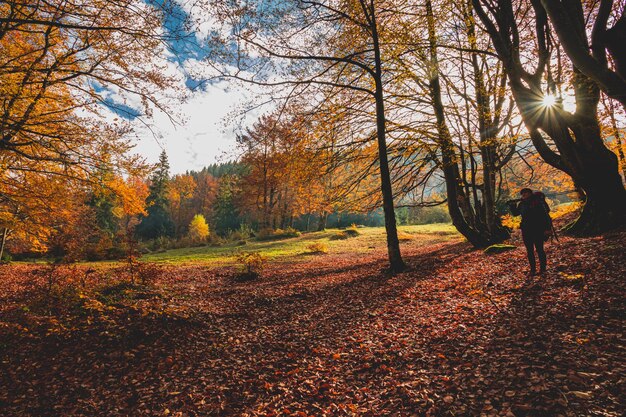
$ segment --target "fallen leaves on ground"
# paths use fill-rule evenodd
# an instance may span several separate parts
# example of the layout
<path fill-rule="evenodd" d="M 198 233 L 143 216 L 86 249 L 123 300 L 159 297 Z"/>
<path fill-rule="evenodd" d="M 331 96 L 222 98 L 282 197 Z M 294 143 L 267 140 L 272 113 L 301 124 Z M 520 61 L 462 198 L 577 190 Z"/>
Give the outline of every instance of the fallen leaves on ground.
<path fill-rule="evenodd" d="M 377 252 L 366 258 L 330 254 L 293 263 L 270 264 L 259 281 L 239 282 L 229 268 L 210 270 L 203 266 L 163 267 L 150 284 L 129 286 L 103 295 L 101 286 L 122 272 L 114 270 L 87 273 L 78 267 L 64 272 L 82 282 L 54 281 L 58 299 L 76 308 L 53 304 L 44 290 L 52 274 L 41 266 L 0 266 L 0 409 L 2 416 L 141 416 L 418 416 L 489 415 L 510 416 L 618 416 L 624 411 L 624 275 L 624 232 L 584 239 L 562 238 L 562 243 L 549 245 L 550 271 L 543 277 L 525 278 L 526 262 L 523 248 L 493 256 L 470 250 L 468 244 L 451 242 L 431 246 L 407 245 L 404 249 L 410 269 L 398 275 L 386 274 L 384 252 Z"/>

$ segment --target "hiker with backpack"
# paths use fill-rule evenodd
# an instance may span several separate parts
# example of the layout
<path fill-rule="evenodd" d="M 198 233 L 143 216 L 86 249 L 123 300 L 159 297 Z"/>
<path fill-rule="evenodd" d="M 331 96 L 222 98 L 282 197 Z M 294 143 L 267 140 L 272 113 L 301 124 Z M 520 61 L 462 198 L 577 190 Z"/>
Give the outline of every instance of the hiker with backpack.
<path fill-rule="evenodd" d="M 552 235 L 553 231 L 552 221 L 549 215 L 550 208 L 545 200 L 545 195 L 540 192 L 534 192 L 529 188 L 525 188 L 520 191 L 521 198 L 518 200 L 513 200 L 509 202 L 509 207 L 512 215 L 522 215 L 521 228 L 524 245 L 525 245 L 530 266 L 529 276 L 537 275 L 535 257 L 535 249 L 539 260 L 539 274 L 546 273 L 547 259 L 544 247 L 544 242 Z"/>

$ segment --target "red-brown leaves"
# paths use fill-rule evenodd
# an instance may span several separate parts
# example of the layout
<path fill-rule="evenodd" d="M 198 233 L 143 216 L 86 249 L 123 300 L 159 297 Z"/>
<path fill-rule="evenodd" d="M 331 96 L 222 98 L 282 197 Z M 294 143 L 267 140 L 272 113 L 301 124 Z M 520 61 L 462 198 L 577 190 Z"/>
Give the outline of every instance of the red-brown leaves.
<path fill-rule="evenodd" d="M 202 267 L 163 267 L 154 273 L 154 286 L 134 286 L 105 291 L 96 287 L 122 271 L 104 270 L 88 273 L 82 295 L 101 304 L 78 303 L 79 309 L 53 313 L 24 311 L 45 283 L 45 274 L 28 274 L 32 267 L 14 266 L 1 268 L 0 334 L 3 340 L 0 379 L 0 406 L 3 415 L 144 415 L 323 416 L 502 415 L 506 416 L 619 414 L 624 405 L 619 383 L 624 373 L 623 341 L 624 288 L 624 233 L 589 239 L 563 239 L 561 245 L 549 245 L 550 272 L 545 277 L 525 279 L 526 260 L 523 249 L 487 257 L 463 244 L 446 243 L 425 248 L 410 244 L 405 248 L 412 269 L 396 276 L 384 276 L 385 256 L 383 250 L 366 259 L 332 255 L 306 259 L 300 264 L 270 264 L 259 281 L 238 283 L 232 270 L 209 271 Z M 67 328 L 62 333 L 47 333 L 60 323 Z"/>

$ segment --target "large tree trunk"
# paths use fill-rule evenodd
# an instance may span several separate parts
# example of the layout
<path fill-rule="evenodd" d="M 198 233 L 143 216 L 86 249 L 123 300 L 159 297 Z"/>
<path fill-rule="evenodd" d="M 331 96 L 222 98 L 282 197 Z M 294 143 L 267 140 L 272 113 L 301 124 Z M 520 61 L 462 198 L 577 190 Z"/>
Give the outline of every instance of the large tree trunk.
<path fill-rule="evenodd" d="M 561 104 L 548 107 L 542 105 L 543 96 L 542 83 L 550 58 L 548 14 L 541 4 L 548 6 L 551 18 L 556 18 L 555 13 L 562 4 L 548 0 L 532 1 L 535 22 L 536 67 L 533 73 L 522 67 L 520 51 L 523 47 L 518 36 L 516 16 L 512 2 L 508 0 L 499 0 L 497 7 L 483 8 L 480 0 L 473 0 L 474 7 L 490 36 L 499 57 L 505 66 L 514 98 L 535 147 L 544 161 L 570 175 L 576 185 L 584 191 L 586 199 L 581 215 L 569 229 L 573 234 L 584 235 L 596 234 L 624 225 L 626 210 L 626 191 L 619 175 L 617 157 L 604 145 L 597 116 L 601 89 L 595 81 L 602 82 L 600 78 L 589 73 L 588 46 L 580 7 L 567 11 L 572 19 L 570 27 L 562 21 L 553 19 L 557 32 L 573 64 L 573 75 L 571 83 L 575 93 L 576 109 L 574 114 L 564 110 Z M 596 59 L 602 60 L 604 52 L 592 45 L 591 47 Z M 544 134 L 550 137 L 556 147 L 556 150 L 546 142 Z M 576 33 L 575 39 L 562 36 L 568 31 Z"/>
<path fill-rule="evenodd" d="M 567 231 L 575 235 L 592 235 L 610 230 L 625 223 L 626 197 L 619 175 L 608 175 L 602 168 L 597 171 L 592 172 L 578 181 L 584 181 L 581 186 L 586 193 L 586 202 L 581 213 L 579 218 L 572 224 L 568 226 Z M 606 162 L 609 158 L 602 158 L 601 160 Z"/>
<path fill-rule="evenodd" d="M 376 113 L 377 139 L 379 159 L 379 167 L 381 179 L 381 187 L 387 242 L 388 255 L 391 271 L 399 272 L 407 268 L 401 256 L 400 247 L 398 236 L 394 206 L 391 177 L 389 169 L 386 139 L 386 127 L 382 78 L 382 69 L 379 42 L 374 11 L 374 6 L 372 2 L 371 23 L 373 46 L 375 58 L 375 91 Z"/>
<path fill-rule="evenodd" d="M 461 175 L 458 167 L 457 156 L 454 149 L 454 145 L 445 117 L 444 108 L 441 96 L 441 90 L 435 28 L 435 22 L 431 0 L 426 0 L 426 7 L 427 16 L 430 60 L 429 91 L 437 124 L 439 146 L 441 151 L 442 158 L 441 162 L 446 184 L 447 201 L 448 211 L 454 226 L 472 245 L 479 248 L 488 246 L 491 242 L 489 238 L 483 235 L 468 222 L 473 216 L 468 198 L 463 189 Z"/>
<path fill-rule="evenodd" d="M 620 176 L 617 156 L 605 146 L 597 116 L 597 107 L 599 100 L 599 89 L 594 82 L 578 71 L 574 71 L 573 83 L 575 87 L 577 106 L 575 114 L 567 113 L 557 106 L 545 111 L 541 116 L 537 115 L 535 94 L 520 84 L 512 83 L 513 91 L 525 122 L 531 134 L 531 138 L 540 155 L 550 164 L 570 175 L 576 185 L 584 191 L 586 199 L 580 217 L 566 230 L 575 235 L 593 235 L 613 229 L 624 224 L 626 211 L 626 191 Z M 539 129 L 552 138 L 558 150 L 558 155 L 548 147 Z"/>
<path fill-rule="evenodd" d="M 496 145 L 502 122 L 502 110 L 505 98 L 506 75 L 496 73 L 499 80 L 494 80 L 494 84 L 498 85 L 494 92 L 492 101 L 490 98 L 487 86 L 490 77 L 485 75 L 484 68 L 479 62 L 479 57 L 478 53 L 479 47 L 475 30 L 475 23 L 470 0 L 462 5 L 467 28 L 467 38 L 472 50 L 470 54 L 473 72 L 474 84 L 480 139 L 480 150 L 483 174 L 482 203 L 479 211 L 482 224 L 478 226 L 484 229 L 490 243 L 498 243 L 509 238 L 510 234 L 508 230 L 502 226 L 500 219 L 496 211 L 496 175 L 503 165 L 498 165 L 498 153 Z M 493 103 L 493 110 L 491 107 L 491 100 Z"/>

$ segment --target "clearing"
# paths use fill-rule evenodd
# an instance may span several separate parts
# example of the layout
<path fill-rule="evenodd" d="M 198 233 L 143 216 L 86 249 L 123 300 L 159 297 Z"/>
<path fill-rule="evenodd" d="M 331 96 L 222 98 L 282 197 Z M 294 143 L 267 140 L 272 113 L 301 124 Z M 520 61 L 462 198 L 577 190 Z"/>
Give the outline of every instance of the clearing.
<path fill-rule="evenodd" d="M 153 254 L 148 259 L 161 262 L 144 271 L 144 285 L 124 282 L 125 267 L 9 265 L 0 267 L 0 415 L 7 416 L 447 416 L 459 415 L 546 416 L 620 416 L 625 408 L 624 271 L 626 231 L 582 239 L 562 238 L 560 244 L 549 243 L 550 271 L 545 277 L 525 278 L 526 262 L 523 248 L 487 256 L 446 231 L 417 233 L 402 245 L 410 270 L 393 276 L 386 273 L 385 249 L 379 230 L 359 229 L 363 234 L 350 240 L 328 240 L 329 255 L 304 255 L 308 237 L 293 238 L 288 242 L 249 242 L 244 250 L 259 250 L 264 244 L 275 260 L 269 263 L 259 281 L 236 281 L 236 266 L 219 266 L 217 253 L 236 255 L 237 247 L 201 248 Z"/>

